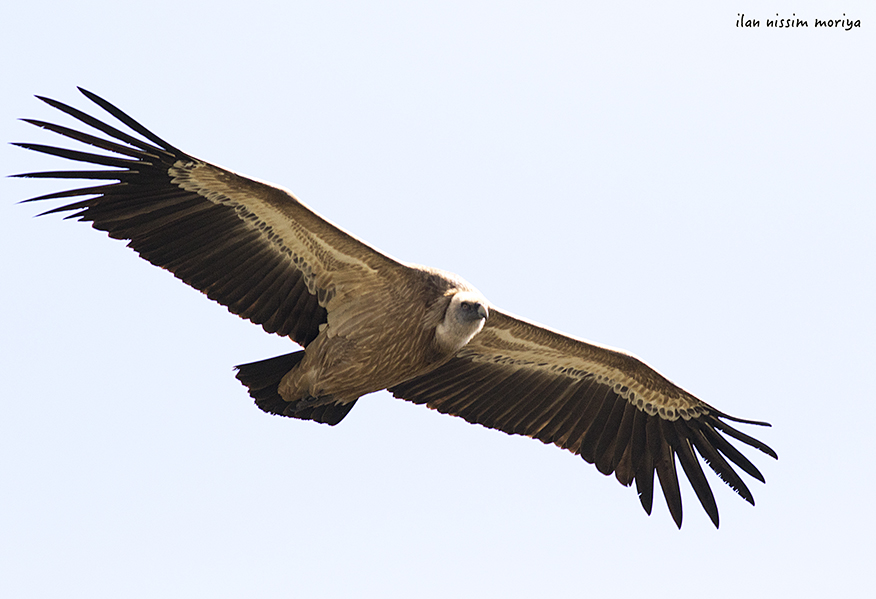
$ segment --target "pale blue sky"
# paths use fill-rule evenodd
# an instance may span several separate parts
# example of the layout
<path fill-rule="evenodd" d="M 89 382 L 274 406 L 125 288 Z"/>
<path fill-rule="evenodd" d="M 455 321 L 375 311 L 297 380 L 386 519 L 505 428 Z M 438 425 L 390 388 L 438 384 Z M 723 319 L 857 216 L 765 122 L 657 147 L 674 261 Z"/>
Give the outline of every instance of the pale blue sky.
<path fill-rule="evenodd" d="M 0 311 L 0 595 L 11 597 L 501 597 L 564 596 L 855 597 L 872 593 L 874 368 L 876 284 L 876 10 L 871 2 L 736 3 L 475 2 L 308 2 L 186 3 L 155 1 L 130 7 L 114 2 L 27 2 L 0 23 L 0 140 L 53 143 L 56 138 L 14 119 L 26 117 L 69 122 L 31 96 L 40 93 L 94 111 L 74 87 L 79 84 L 111 100 L 171 143 L 194 155 L 290 188 L 314 209 L 397 258 L 458 272 L 500 307 L 563 331 L 634 352 L 691 392 L 731 414 L 773 422 L 773 429 L 744 428 L 779 451 L 779 462 L 749 451 L 768 483 L 750 482 L 758 505 L 752 508 L 712 476 L 722 527 L 715 531 L 684 482 L 684 528 L 677 531 L 658 492 L 652 517 L 643 514 L 635 494 L 567 452 L 468 424 L 378 393 L 367 397 L 336 427 L 269 416 L 254 407 L 231 366 L 294 350 L 292 343 L 266 334 L 85 225 L 34 215 L 41 207 L 14 202 L 63 187 L 63 182 L 0 180 Z M 861 29 L 738 30 L 738 14 L 861 19 Z M 64 168 L 64 162 L 2 145 L 2 173 Z"/>

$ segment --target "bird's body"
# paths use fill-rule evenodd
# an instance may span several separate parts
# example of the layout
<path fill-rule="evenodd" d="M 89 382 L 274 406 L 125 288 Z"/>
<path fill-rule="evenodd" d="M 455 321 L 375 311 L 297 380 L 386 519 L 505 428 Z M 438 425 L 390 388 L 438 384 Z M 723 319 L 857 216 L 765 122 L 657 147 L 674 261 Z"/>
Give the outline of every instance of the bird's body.
<path fill-rule="evenodd" d="M 417 282 L 413 285 L 387 286 L 376 291 L 381 313 L 378 319 L 367 306 L 357 310 L 357 301 L 350 301 L 348 310 L 330 313 L 327 322 L 314 341 L 307 345 L 302 361 L 284 376 L 277 391 L 286 402 L 294 402 L 302 398 L 330 398 L 339 403 L 349 403 L 366 394 L 388 388 L 431 370 L 450 359 L 483 325 L 483 319 L 469 322 L 469 326 L 454 326 L 448 317 L 450 305 L 455 297 L 466 297 L 482 306 L 487 305 L 479 294 L 454 278 L 430 269 L 412 267 L 406 276 Z M 363 297 L 360 302 L 368 305 L 370 298 Z"/>
<path fill-rule="evenodd" d="M 751 493 L 729 462 L 762 481 L 762 474 L 722 435 L 727 435 L 775 457 L 771 448 L 729 426 L 725 420 L 762 424 L 733 418 L 691 395 L 630 354 L 565 335 L 501 311 L 461 278 L 441 270 L 404 263 L 384 254 L 319 216 L 286 190 L 223 169 L 178 150 L 104 100 L 84 90 L 85 95 L 148 141 L 144 141 L 65 104 L 42 98 L 47 103 L 105 134 L 109 139 L 41 121 L 28 122 L 123 157 L 31 144 L 17 144 L 32 150 L 110 168 L 101 170 L 29 173 L 19 176 L 114 181 L 34 198 L 86 197 L 48 212 L 66 211 L 117 238 L 126 240 L 143 258 L 169 271 L 236 314 L 300 344 L 304 350 L 240 366 L 237 375 L 263 411 L 336 425 L 363 395 L 386 388 L 401 398 L 504 432 L 529 436 L 574 452 L 626 485 L 635 481 L 643 507 L 650 514 L 655 471 L 674 520 L 681 526 L 681 502 L 676 469 L 676 457 L 713 522 L 719 524 L 716 504 L 695 452 L 744 498 L 753 504 Z"/>

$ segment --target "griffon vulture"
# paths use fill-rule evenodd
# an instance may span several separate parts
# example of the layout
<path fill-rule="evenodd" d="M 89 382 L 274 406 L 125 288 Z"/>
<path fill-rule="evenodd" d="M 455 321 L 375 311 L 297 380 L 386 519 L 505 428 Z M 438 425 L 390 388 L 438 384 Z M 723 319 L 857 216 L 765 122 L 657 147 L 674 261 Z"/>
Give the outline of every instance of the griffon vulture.
<path fill-rule="evenodd" d="M 635 481 L 642 507 L 651 514 L 655 471 L 674 522 L 681 527 L 682 509 L 676 466 L 678 462 L 716 528 L 719 522 L 716 502 L 698 459 L 702 459 L 735 491 L 753 505 L 753 495 L 730 463 L 763 483 L 763 475 L 725 436 L 777 457 L 767 445 L 731 427 L 726 421 L 765 424 L 731 417 L 686 392 L 630 354 L 567 336 L 500 310 L 460 277 L 440 270 L 398 262 L 317 215 L 286 190 L 238 174 L 193 157 L 159 138 L 113 105 L 84 89 L 81 93 L 141 137 L 133 136 L 77 109 L 48 98 L 39 99 L 101 133 L 104 137 L 29 118 L 29 123 L 108 152 L 94 153 L 29 143 L 16 144 L 24 148 L 104 168 L 26 173 L 18 177 L 98 180 L 95 185 L 44 195 L 27 201 L 77 197 L 76 201 L 42 213 L 67 212 L 118 239 L 124 239 L 144 259 L 169 271 L 237 315 L 301 345 L 303 350 L 237 367 L 237 376 L 264 412 L 335 425 L 344 418 L 360 396 L 386 388 L 397 397 L 506 433 L 524 435 L 568 449 L 627 487 Z"/>

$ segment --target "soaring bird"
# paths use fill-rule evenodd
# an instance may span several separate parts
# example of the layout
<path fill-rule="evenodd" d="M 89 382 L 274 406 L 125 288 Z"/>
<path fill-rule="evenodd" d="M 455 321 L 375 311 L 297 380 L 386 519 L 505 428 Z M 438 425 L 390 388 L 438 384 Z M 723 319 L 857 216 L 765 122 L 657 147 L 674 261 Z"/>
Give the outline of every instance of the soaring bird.
<path fill-rule="evenodd" d="M 673 520 L 681 528 L 682 506 L 677 470 L 679 463 L 713 524 L 719 526 L 718 508 L 699 459 L 703 459 L 742 498 L 754 505 L 752 494 L 733 465 L 763 483 L 763 475 L 726 437 L 778 458 L 772 448 L 731 426 L 728 421 L 769 426 L 762 422 L 734 418 L 691 395 L 631 354 L 566 335 L 500 310 L 461 277 L 438 269 L 401 262 L 377 250 L 317 214 L 288 191 L 203 161 L 165 142 L 105 99 L 80 88 L 84 95 L 140 137 L 128 133 L 61 102 L 38 96 L 40 100 L 96 130 L 100 135 L 28 118 L 27 122 L 104 151 L 96 153 L 30 143 L 17 143 L 23 148 L 101 167 L 97 169 L 23 173 L 17 177 L 93 180 L 96 184 L 40 196 L 27 201 L 76 198 L 42 214 L 66 212 L 117 239 L 124 239 L 141 257 L 171 273 L 239 316 L 300 345 L 304 349 L 237 367 L 237 376 L 264 412 L 333 425 L 339 423 L 363 395 L 387 388 L 394 396 L 506 433 L 523 435 L 569 450 L 628 487 L 634 480 L 643 509 L 651 514 L 655 471 Z"/>

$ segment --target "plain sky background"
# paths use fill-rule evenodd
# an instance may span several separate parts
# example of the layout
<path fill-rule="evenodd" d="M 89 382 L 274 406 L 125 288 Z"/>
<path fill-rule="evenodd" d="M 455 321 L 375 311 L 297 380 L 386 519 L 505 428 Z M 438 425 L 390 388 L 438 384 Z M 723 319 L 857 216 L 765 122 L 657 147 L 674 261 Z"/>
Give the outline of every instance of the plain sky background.
<path fill-rule="evenodd" d="M 699 397 L 734 415 L 770 421 L 774 428 L 742 427 L 778 450 L 779 462 L 748 450 L 768 482 L 749 481 L 758 504 L 753 509 L 712 475 L 722 527 L 716 531 L 684 482 L 684 528 L 677 531 L 658 492 L 650 519 L 634 493 L 566 451 L 468 424 L 381 393 L 366 397 L 336 428 L 263 414 L 233 377 L 232 366 L 294 350 L 292 343 L 266 334 L 85 225 L 33 214 L 50 207 L 15 202 L 64 187 L 64 182 L 3 179 L 0 185 L 0 594 L 4 597 L 739 597 L 862 597 L 873 593 L 876 318 L 876 6 L 871 2 L 432 2 L 20 2 L 0 22 L 0 140 L 57 143 L 59 138 L 15 120 L 22 117 L 71 122 L 31 96 L 40 93 L 100 114 L 74 87 L 78 84 L 104 96 L 182 150 L 241 172 L 286 186 L 322 214 L 393 256 L 458 272 L 502 308 L 577 336 L 630 350 Z M 2 174 L 68 168 L 71 163 L 2 145 Z M 764 20 L 777 14 L 809 19 L 809 29 L 766 29 Z M 843 17 L 861 20 L 861 29 L 813 29 L 814 19 Z M 734 27 L 739 12 L 762 19 L 759 30 Z"/>

